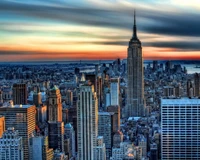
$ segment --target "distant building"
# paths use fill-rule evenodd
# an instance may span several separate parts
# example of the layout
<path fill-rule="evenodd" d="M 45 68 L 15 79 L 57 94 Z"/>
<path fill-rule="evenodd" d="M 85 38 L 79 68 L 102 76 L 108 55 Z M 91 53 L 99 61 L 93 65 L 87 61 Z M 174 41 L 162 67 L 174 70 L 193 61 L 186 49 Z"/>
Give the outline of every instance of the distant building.
<path fill-rule="evenodd" d="M 113 122 L 112 128 L 113 126 L 112 131 L 113 133 L 118 131 L 119 129 L 120 131 L 120 106 L 114 105 L 116 106 L 108 106 L 107 108 L 107 112 L 109 112 L 114 113 L 113 117 L 113 121 L 112 124 Z"/>
<path fill-rule="evenodd" d="M 49 125 L 48 130 L 49 128 L 48 133 L 49 147 L 54 149 L 55 151 L 56 149 L 62 152 L 64 152 L 64 124 L 63 122 L 49 121 L 48 123 Z"/>
<path fill-rule="evenodd" d="M 180 98 L 182 99 L 161 99 L 161 134 L 161 158 L 162 160 L 173 159 L 200 159 L 200 153 L 199 155 L 200 149 L 199 143 L 200 136 L 199 132 L 200 132 L 199 124 L 200 118 L 200 99 L 199 99 Z"/>
<path fill-rule="evenodd" d="M 48 99 L 48 120 L 51 121 L 55 121 L 62 122 L 62 104 L 60 91 L 58 87 L 54 86 L 50 91 Z"/>
<path fill-rule="evenodd" d="M 147 151 L 147 139 L 142 135 L 141 135 L 138 140 L 138 146 L 142 148 L 142 156 L 145 157 L 146 157 Z"/>
<path fill-rule="evenodd" d="M 73 92 L 71 90 L 67 90 L 66 95 L 66 104 L 72 106 L 73 104 Z"/>
<path fill-rule="evenodd" d="M 110 81 L 110 89 L 111 101 L 111 105 L 119 105 L 119 93 L 120 95 L 119 90 L 119 78 L 112 78 Z"/>
<path fill-rule="evenodd" d="M 0 138 L 1 138 L 5 130 L 5 117 L 0 115 Z"/>
<path fill-rule="evenodd" d="M 106 148 L 106 152 L 107 160 L 110 156 L 111 158 L 112 151 L 113 141 L 112 136 L 113 138 L 112 124 L 113 126 L 113 117 L 114 113 L 104 112 L 98 112 L 98 134 L 99 136 L 103 136 Z"/>
<path fill-rule="evenodd" d="M 120 148 L 120 143 L 123 142 L 123 133 L 119 131 L 115 132 L 115 133 L 113 137 L 113 148 Z"/>
<path fill-rule="evenodd" d="M 200 74 L 196 73 L 194 75 L 194 88 L 195 86 L 194 91 L 194 96 L 196 97 L 200 97 Z"/>
<path fill-rule="evenodd" d="M 97 139 L 97 143 L 95 147 L 94 148 L 94 152 L 95 160 L 106 160 L 106 151 L 105 144 L 103 140 L 103 136 L 98 136 Z"/>
<path fill-rule="evenodd" d="M 1 139 L 0 137 L 0 160 L 25 160 L 23 153 L 23 141 L 21 135 L 20 137 L 18 131 L 14 130 L 14 128 L 8 128 L 4 133 L 2 137 Z"/>
<path fill-rule="evenodd" d="M 21 104 L 26 105 L 27 103 L 27 97 L 28 99 L 27 94 L 27 85 L 25 84 L 14 84 L 12 89 L 13 91 L 13 103 L 17 105 L 18 103 L 18 105 Z"/>
<path fill-rule="evenodd" d="M 23 142 L 24 158 L 26 160 L 28 160 L 30 156 L 29 153 L 30 149 L 29 142 L 30 144 L 30 139 L 32 134 L 35 130 L 35 126 L 36 122 L 35 115 L 36 107 L 33 105 L 13 105 L 11 100 L 11 102 L 9 103 L 3 105 L 5 106 L 1 107 L 0 108 L 0 115 L 6 116 L 5 117 L 5 126 L 8 128 L 13 127 L 19 132 L 19 136 L 22 137 Z M 13 116 L 14 115 L 16 116 Z"/>

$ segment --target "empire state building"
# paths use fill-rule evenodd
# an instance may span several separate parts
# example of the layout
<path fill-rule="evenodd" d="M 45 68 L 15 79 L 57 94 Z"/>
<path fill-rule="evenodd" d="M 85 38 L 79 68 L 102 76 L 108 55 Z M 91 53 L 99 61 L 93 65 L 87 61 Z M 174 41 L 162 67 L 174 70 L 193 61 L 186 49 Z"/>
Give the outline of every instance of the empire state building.
<path fill-rule="evenodd" d="M 144 91 L 143 72 L 143 65 L 142 50 L 141 43 L 137 36 L 135 12 L 134 13 L 134 18 L 133 35 L 129 42 L 128 50 L 127 65 L 127 71 L 128 69 L 127 76 L 128 83 L 127 94 L 126 114 L 126 117 L 137 116 L 144 116 Z"/>

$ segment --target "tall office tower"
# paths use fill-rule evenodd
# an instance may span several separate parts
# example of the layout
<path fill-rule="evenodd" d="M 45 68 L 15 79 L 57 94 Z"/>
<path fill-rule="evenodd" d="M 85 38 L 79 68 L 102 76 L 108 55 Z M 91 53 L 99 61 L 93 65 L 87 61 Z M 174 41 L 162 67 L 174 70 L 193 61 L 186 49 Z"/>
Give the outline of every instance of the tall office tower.
<path fill-rule="evenodd" d="M 65 138 L 69 138 L 70 140 L 70 150 L 73 157 L 75 157 L 75 132 L 72 125 L 69 123 L 65 125 Z M 69 158 L 71 158 L 70 156 Z"/>
<path fill-rule="evenodd" d="M 95 145 L 96 147 L 96 141 L 98 133 L 98 104 L 96 94 L 94 91 L 94 86 L 92 85 L 85 85 L 87 84 L 80 86 L 80 90 L 79 97 L 77 107 L 77 128 L 78 154 L 78 160 L 86 160 L 95 159 L 94 150 Z"/>
<path fill-rule="evenodd" d="M 112 112 L 113 113 L 105 112 L 98 112 L 98 134 L 99 136 L 103 136 L 106 148 L 106 155 L 108 160 L 110 156 L 111 157 L 113 142 L 113 129 L 112 131 L 113 125 L 113 117 L 114 113 Z"/>
<path fill-rule="evenodd" d="M 101 76 L 97 76 L 96 84 L 96 88 L 95 86 L 96 90 L 95 91 L 97 95 L 98 102 L 98 106 L 101 106 L 102 98 L 102 77 Z"/>
<path fill-rule="evenodd" d="M 194 91 L 194 96 L 196 97 L 200 97 L 200 74 L 196 73 L 194 75 L 194 88 L 195 86 Z"/>
<path fill-rule="evenodd" d="M 118 132 L 116 131 L 120 130 L 120 106 L 108 106 L 107 108 L 107 112 L 109 112 L 114 113 L 113 118 L 113 125 L 112 132 Z"/>
<path fill-rule="evenodd" d="M 196 159 L 200 159 L 200 147 L 199 143 L 200 135 L 200 127 L 199 129 L 200 121 L 200 99 L 199 99 L 180 98 L 182 99 L 161 99 L 161 154 L 161 158 L 162 160 L 177 159 L 185 159 L 189 160 Z"/>
<path fill-rule="evenodd" d="M 86 74 L 85 79 L 86 77 L 86 81 L 89 81 L 93 86 L 94 84 L 94 89 L 96 92 L 96 75 L 94 74 Z"/>
<path fill-rule="evenodd" d="M 60 91 L 55 85 L 50 91 L 48 99 L 49 100 L 48 103 L 48 120 L 51 121 L 55 121 L 62 122 L 62 104 Z"/>
<path fill-rule="evenodd" d="M 26 105 L 27 103 L 27 85 L 25 84 L 14 84 L 12 89 L 13 91 L 13 100 L 14 104 L 21 104 Z"/>
<path fill-rule="evenodd" d="M 143 136 L 145 135 L 143 135 L 139 137 L 138 142 L 138 146 L 142 148 L 142 156 L 146 157 L 147 153 L 147 139 Z"/>
<path fill-rule="evenodd" d="M 137 36 L 136 28 L 136 24 L 135 13 L 134 16 L 134 25 L 133 30 L 134 34 L 129 43 L 128 52 L 127 65 L 128 71 L 127 75 L 128 81 L 127 96 L 126 117 L 135 116 L 144 116 L 144 92 L 143 73 L 143 63 L 142 50 L 141 43 Z"/>
<path fill-rule="evenodd" d="M 66 95 L 66 104 L 72 106 L 73 104 L 73 92 L 71 90 L 67 90 Z"/>
<path fill-rule="evenodd" d="M 35 117 L 35 113 L 36 107 L 33 105 L 13 105 L 12 102 L 8 104 L 6 104 L 2 107 L 0 107 L 0 115 L 6 116 L 5 117 L 5 124 L 6 128 L 14 127 L 16 131 L 17 129 L 21 138 L 22 136 L 23 143 L 24 155 L 24 159 L 27 160 L 29 159 L 29 148 L 30 150 L 29 142 L 32 134 L 35 130 L 35 124 L 36 122 Z"/>
<path fill-rule="evenodd" d="M 43 155 L 47 154 L 46 153 L 46 150 L 44 149 L 45 141 L 46 137 L 40 136 L 35 136 L 37 137 L 32 137 L 30 143 L 31 153 L 30 151 L 31 155 L 31 159 L 34 160 L 43 160 L 43 157 L 47 157 Z M 52 159 L 53 157 L 53 149 L 47 149 L 52 152 Z"/>
<path fill-rule="evenodd" d="M 19 135 L 18 131 L 14 130 L 14 128 L 8 128 L 4 133 L 2 138 L 0 138 L 0 160 L 23 160 L 25 159 L 23 155 L 23 146 L 22 137 L 20 136 Z"/>
<path fill-rule="evenodd" d="M 153 61 L 153 69 L 155 72 L 158 68 L 158 61 Z"/>
<path fill-rule="evenodd" d="M 64 152 L 64 123 L 62 122 L 49 121 L 48 133 L 49 147 L 55 149 L 53 150 L 57 149 L 61 151 L 62 152 Z"/>
<path fill-rule="evenodd" d="M 119 78 L 112 78 L 110 81 L 110 87 L 111 101 L 111 105 L 119 105 Z"/>
<path fill-rule="evenodd" d="M 187 96 L 189 97 L 193 97 L 194 95 L 194 89 L 193 84 L 191 80 L 188 80 L 187 83 Z"/>
<path fill-rule="evenodd" d="M 171 61 L 167 61 L 165 64 L 165 71 L 168 72 L 172 69 L 172 65 Z"/>
<path fill-rule="evenodd" d="M 5 117 L 0 115 L 0 138 L 1 138 L 5 130 Z"/>

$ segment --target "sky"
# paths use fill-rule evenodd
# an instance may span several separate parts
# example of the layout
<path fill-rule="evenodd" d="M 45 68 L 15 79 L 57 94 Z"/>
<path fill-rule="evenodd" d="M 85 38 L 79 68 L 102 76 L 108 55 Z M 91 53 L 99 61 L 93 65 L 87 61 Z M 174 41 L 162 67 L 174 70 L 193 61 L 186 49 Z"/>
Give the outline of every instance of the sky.
<path fill-rule="evenodd" d="M 46 61 L 79 60 L 107 60 L 119 58 L 123 59 L 127 57 L 127 51 L 128 43 L 132 35 L 134 9 L 136 9 L 137 34 L 142 43 L 143 55 L 145 60 L 176 60 L 180 59 L 187 60 L 200 60 L 200 4 L 200 0 L 0 0 L 0 61 Z"/>

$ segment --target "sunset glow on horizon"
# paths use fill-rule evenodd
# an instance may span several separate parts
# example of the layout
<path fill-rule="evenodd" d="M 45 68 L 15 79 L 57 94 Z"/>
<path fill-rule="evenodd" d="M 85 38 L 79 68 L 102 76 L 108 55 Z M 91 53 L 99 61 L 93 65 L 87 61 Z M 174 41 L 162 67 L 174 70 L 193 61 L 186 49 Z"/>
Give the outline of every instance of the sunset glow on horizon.
<path fill-rule="evenodd" d="M 200 50 L 199 39 L 200 32 L 199 28 L 200 22 L 198 21 L 200 14 L 200 2 L 193 0 L 196 5 L 188 5 L 187 1 L 174 0 L 160 1 L 146 0 L 142 2 L 138 0 L 104 0 L 100 1 L 90 0 L 84 0 L 77 4 L 72 0 L 60 0 L 56 1 L 50 0 L 47 2 L 43 0 L 32 0 L 25 2 L 22 0 L 2 0 L 0 3 L 0 61 L 50 61 L 54 60 L 58 61 L 63 60 L 107 60 L 119 58 L 124 59 L 127 57 L 127 51 L 128 43 L 132 35 L 133 19 L 133 9 L 136 8 L 138 36 L 142 43 L 144 59 L 149 60 L 180 60 L 200 60 Z"/>

